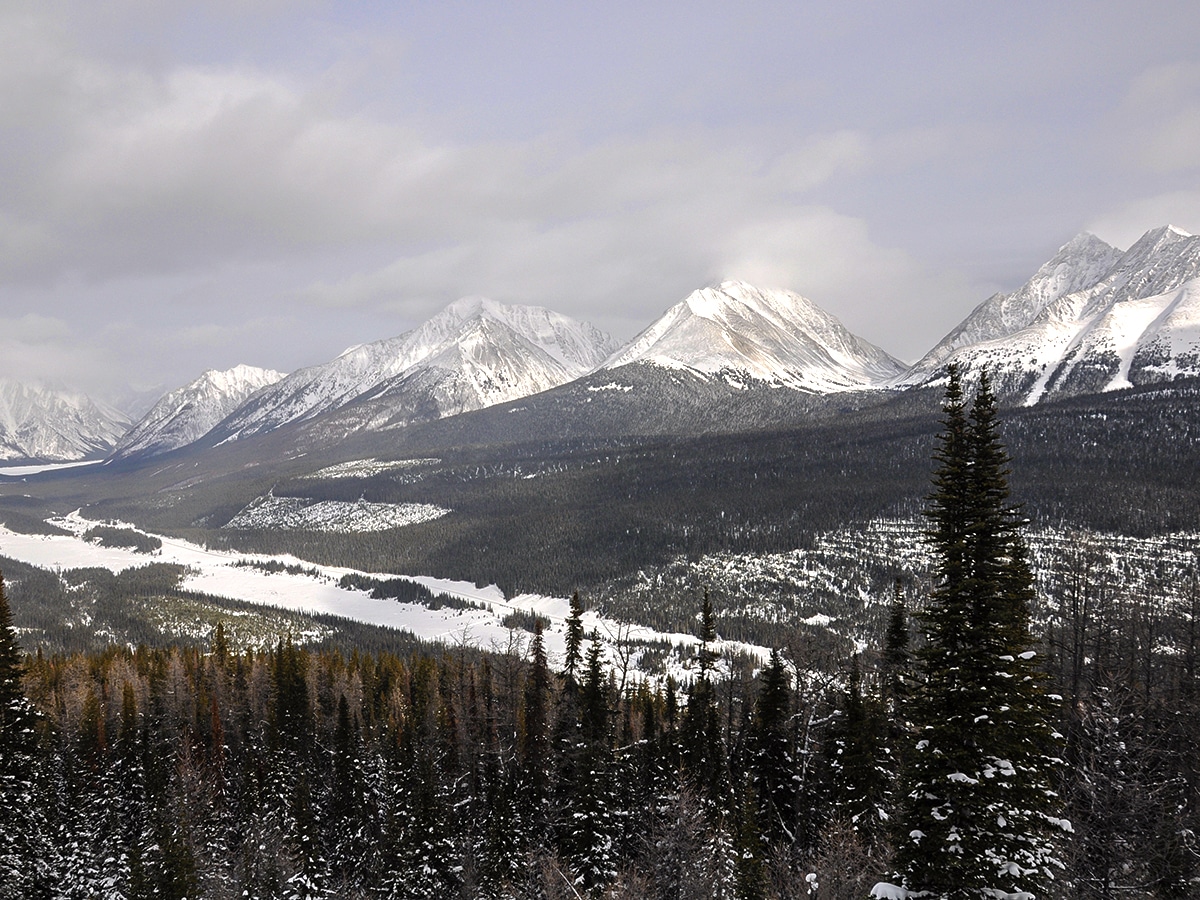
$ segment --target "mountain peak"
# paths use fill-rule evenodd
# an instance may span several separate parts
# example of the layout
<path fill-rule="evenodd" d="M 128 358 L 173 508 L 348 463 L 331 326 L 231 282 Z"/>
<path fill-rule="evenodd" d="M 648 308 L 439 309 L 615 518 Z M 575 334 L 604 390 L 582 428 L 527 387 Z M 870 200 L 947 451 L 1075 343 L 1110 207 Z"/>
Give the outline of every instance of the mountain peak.
<path fill-rule="evenodd" d="M 1028 326 L 1061 298 L 1090 288 L 1099 283 L 1122 257 L 1121 251 L 1089 232 L 1082 232 L 1060 247 L 1051 259 L 1042 265 L 1032 277 L 1012 293 L 996 293 L 984 300 L 954 329 L 950 332 L 903 377 L 903 383 L 919 383 L 940 368 L 948 358 L 962 348 L 1005 338 Z"/>
<path fill-rule="evenodd" d="M 969 371 L 986 367 L 995 373 L 998 390 L 1031 405 L 1049 395 L 1090 393 L 1200 373 L 1200 239 L 1174 226 L 1165 225 L 1147 231 L 1124 254 L 1083 234 L 1067 245 L 1016 293 L 988 299 L 904 377 L 904 383 L 927 383 L 952 358 Z"/>
<path fill-rule="evenodd" d="M 731 280 L 693 291 L 603 365 L 610 369 L 633 363 L 651 363 L 671 368 L 688 369 L 706 375 L 737 371 L 764 383 L 785 385 L 801 390 L 823 392 L 867 388 L 897 375 L 904 367 L 883 351 L 850 333 L 840 322 L 797 293 L 778 289 L 761 289 L 744 282 Z"/>
<path fill-rule="evenodd" d="M 590 325 L 540 307 L 505 304 L 479 296 L 466 296 L 451 303 L 422 324 L 399 336 L 356 346 L 330 362 L 297 371 L 235 411 L 219 426 L 215 437 L 221 440 L 254 435 L 353 406 L 356 411 L 339 420 L 347 433 L 383 421 L 397 423 L 469 411 L 549 389 L 595 369 L 613 351 L 612 338 Z"/>
<path fill-rule="evenodd" d="M 189 444 L 203 436 L 257 391 L 284 378 L 281 372 L 240 364 L 225 370 L 208 369 L 192 382 L 166 394 L 124 435 L 113 450 L 110 459 L 144 458 L 159 455 Z"/>

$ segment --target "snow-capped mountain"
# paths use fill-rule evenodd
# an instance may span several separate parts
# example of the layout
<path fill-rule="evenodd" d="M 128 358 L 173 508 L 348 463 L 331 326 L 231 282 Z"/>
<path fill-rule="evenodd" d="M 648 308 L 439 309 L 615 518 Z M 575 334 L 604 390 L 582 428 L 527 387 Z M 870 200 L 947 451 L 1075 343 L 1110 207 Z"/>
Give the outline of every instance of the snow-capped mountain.
<path fill-rule="evenodd" d="M 481 298 L 465 298 L 454 303 L 422 325 L 398 337 L 352 347 L 331 362 L 297 371 L 253 396 L 218 427 L 212 436 L 216 442 L 268 432 L 290 423 L 307 421 L 353 404 L 355 408 L 339 418 L 339 428 L 349 431 L 451 415 L 523 397 L 566 383 L 596 368 L 613 350 L 612 338 L 592 326 L 542 308 L 504 304 Z"/>
<path fill-rule="evenodd" d="M 1072 239 L 1026 283 L 1010 294 L 998 293 L 985 300 L 959 325 L 944 338 L 906 373 L 900 382 L 908 384 L 921 381 L 938 368 L 958 349 L 1008 336 L 1031 324 L 1046 307 L 1059 298 L 1091 287 L 1100 281 L 1120 258 L 1123 252 L 1086 231 Z"/>
<path fill-rule="evenodd" d="M 696 290 L 603 364 L 607 370 L 633 363 L 648 363 L 736 380 L 748 378 L 810 392 L 825 393 L 879 386 L 900 375 L 906 367 L 876 346 L 852 334 L 839 321 L 802 296 L 787 290 L 763 290 L 739 281 L 726 281 L 717 286 Z"/>
<path fill-rule="evenodd" d="M 119 413 L 80 394 L 0 377 L 0 459 L 66 462 L 101 456 L 107 452 L 125 431 L 128 421 Z"/>
<path fill-rule="evenodd" d="M 1025 294 L 1007 325 L 986 313 L 1002 305 L 990 298 L 900 381 L 911 385 L 938 379 L 947 363 L 956 362 L 969 373 L 985 367 L 994 373 L 999 392 L 1029 405 L 1052 395 L 1087 393 L 1162 381 L 1185 375 L 1200 375 L 1200 238 L 1168 225 L 1148 232 L 1101 272 L 1106 253 L 1100 243 L 1083 236 L 1072 241 L 1031 282 L 1011 297 Z M 1058 283 L 1064 289 L 1036 292 L 1040 277 L 1056 266 L 1063 276 Z M 993 323 L 992 331 L 968 327 L 972 319 Z M 1029 315 L 1044 298 L 1044 307 Z"/>
<path fill-rule="evenodd" d="M 257 391 L 282 379 L 284 373 L 243 365 L 239 365 L 225 371 L 207 370 L 194 382 L 165 394 L 120 440 L 109 458 L 114 460 L 154 456 L 189 444 L 203 436 Z"/>

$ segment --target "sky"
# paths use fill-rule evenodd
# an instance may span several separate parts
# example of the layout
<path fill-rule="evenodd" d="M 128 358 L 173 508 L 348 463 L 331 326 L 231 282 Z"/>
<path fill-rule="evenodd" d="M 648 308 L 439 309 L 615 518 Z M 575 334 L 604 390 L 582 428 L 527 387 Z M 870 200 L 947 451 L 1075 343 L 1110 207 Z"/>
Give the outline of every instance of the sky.
<path fill-rule="evenodd" d="M 119 404 L 186 384 L 205 370 L 244 363 L 285 371 L 330 360 L 348 346 L 401 334 L 468 294 L 549 307 L 629 339 L 693 290 L 729 278 L 798 291 L 901 360 L 916 360 L 992 292 L 1018 287 L 1076 233 L 1087 230 L 1122 248 L 1160 224 L 1200 233 L 1200 3 L 1186 2 L 795 2 L 426 2 L 7 0 L 0 8 L 0 375 L 56 383 Z"/>

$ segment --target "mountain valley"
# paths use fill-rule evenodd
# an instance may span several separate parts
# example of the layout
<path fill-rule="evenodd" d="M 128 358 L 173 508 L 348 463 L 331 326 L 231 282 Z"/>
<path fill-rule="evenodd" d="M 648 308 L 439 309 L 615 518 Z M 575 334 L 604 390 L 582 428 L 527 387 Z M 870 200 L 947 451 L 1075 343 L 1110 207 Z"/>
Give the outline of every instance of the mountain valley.
<path fill-rule="evenodd" d="M 827 534 L 877 521 L 911 521 L 923 506 L 946 366 L 954 362 L 971 378 L 983 366 L 992 372 L 1004 402 L 1000 428 L 1014 461 L 1013 490 L 1035 526 L 1143 538 L 1200 531 L 1200 504 L 1191 482 L 1200 465 L 1196 315 L 1200 240 L 1167 227 L 1150 232 L 1124 253 L 1087 234 L 1072 240 L 1015 293 L 990 297 L 915 366 L 907 368 L 799 295 L 729 281 L 692 293 L 622 349 L 593 327 L 544 310 L 469 297 L 404 336 L 351 348 L 330 362 L 285 375 L 244 366 L 204 377 L 167 395 L 121 438 L 112 434 L 102 463 L 0 480 L 0 518 L 16 531 L 39 531 L 43 519 L 80 509 L 87 519 L 120 521 L 216 547 L 294 557 L 369 572 L 443 577 L 498 587 L 507 597 L 530 591 L 563 598 L 577 589 L 648 625 L 657 619 L 628 580 L 713 558 L 789 553 Z"/>

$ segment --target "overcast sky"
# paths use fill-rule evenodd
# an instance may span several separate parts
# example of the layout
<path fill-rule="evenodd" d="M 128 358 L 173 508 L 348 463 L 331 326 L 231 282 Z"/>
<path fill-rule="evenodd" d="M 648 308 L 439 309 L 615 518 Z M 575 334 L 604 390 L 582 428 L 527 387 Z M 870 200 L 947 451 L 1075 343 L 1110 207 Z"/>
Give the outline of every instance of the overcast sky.
<path fill-rule="evenodd" d="M 752 2 L 456 3 L 84 0 L 6 0 L 0 8 L 0 374 L 55 381 L 113 399 L 124 386 L 174 388 L 210 369 L 247 363 L 286 371 L 326 361 L 350 345 L 400 334 L 464 294 L 548 306 L 628 339 L 694 289 L 728 277 L 798 291 L 895 356 L 916 360 L 992 291 L 1014 289 L 1077 232 L 1088 229 L 1121 248 L 1161 223 L 1200 233 L 1200 3 L 1184 2 Z"/>

